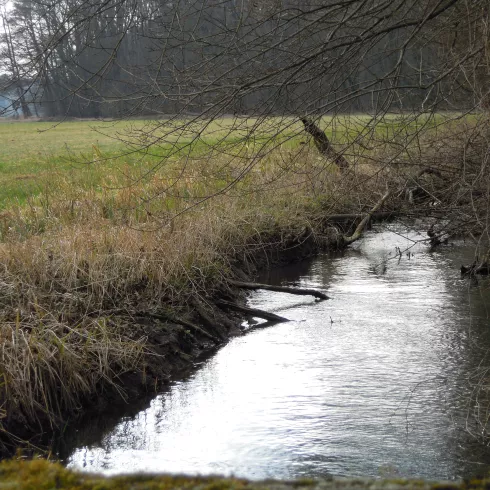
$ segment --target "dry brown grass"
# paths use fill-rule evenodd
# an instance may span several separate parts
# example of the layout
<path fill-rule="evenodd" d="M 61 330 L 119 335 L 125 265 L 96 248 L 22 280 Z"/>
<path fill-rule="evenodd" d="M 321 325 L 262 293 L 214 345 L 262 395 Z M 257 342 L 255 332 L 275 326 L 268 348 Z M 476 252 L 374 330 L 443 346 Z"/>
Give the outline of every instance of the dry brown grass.
<path fill-rule="evenodd" d="M 117 326 L 111 324 L 111 319 L 101 318 L 91 321 L 87 319 L 70 327 L 66 323 L 62 323 L 45 312 L 40 312 L 41 317 L 24 317 L 16 322 L 2 322 L 0 327 L 2 379 L 2 393 L 4 416 L 8 416 L 10 411 L 16 410 L 16 420 L 30 425 L 41 416 L 40 422 L 49 423 L 53 426 L 62 421 L 65 414 L 79 408 L 86 397 L 92 394 L 103 384 L 114 384 L 120 373 L 140 367 L 138 363 L 143 353 L 144 343 L 128 339 L 117 333 Z"/>
<path fill-rule="evenodd" d="M 235 186 L 225 193 L 221 191 L 243 169 L 222 159 L 185 161 L 185 172 L 181 173 L 177 163 L 147 178 L 122 188 L 110 188 L 111 175 L 107 175 L 105 189 L 81 190 L 62 177 L 51 185 L 57 190 L 46 199 L 42 194 L 24 206 L 11 207 L 0 216 L 3 240 L 0 246 L 0 267 L 1 405 L 5 421 L 13 418 L 31 425 L 37 420 L 57 424 L 65 414 L 75 411 L 85 398 L 108 383 L 117 384 L 118 376 L 130 370 L 141 372 L 149 351 L 143 338 L 137 338 L 107 312 L 116 309 L 134 310 L 184 305 L 191 296 L 202 294 L 230 274 L 229 265 L 235 258 L 251 256 L 270 241 L 280 241 L 282 236 L 301 235 L 307 226 L 313 233 L 321 233 L 321 217 L 326 211 L 344 208 L 345 199 L 338 199 L 337 189 L 345 184 L 341 176 L 314 153 L 306 148 L 300 152 L 284 149 L 269 154 Z M 200 201 L 202 197 L 216 193 L 215 199 Z M 132 174 L 129 181 L 138 180 Z"/>

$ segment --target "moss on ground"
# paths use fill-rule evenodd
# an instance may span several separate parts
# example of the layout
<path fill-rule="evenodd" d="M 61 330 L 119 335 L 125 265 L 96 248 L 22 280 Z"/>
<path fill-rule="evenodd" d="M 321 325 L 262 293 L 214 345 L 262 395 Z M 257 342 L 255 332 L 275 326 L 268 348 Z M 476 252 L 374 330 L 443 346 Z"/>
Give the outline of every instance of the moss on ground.
<path fill-rule="evenodd" d="M 75 490 L 163 490 L 177 488 L 181 490 L 217 490 L 240 489 L 249 485 L 246 481 L 237 479 L 199 478 L 176 476 L 132 475 L 107 478 L 95 475 L 79 473 L 67 469 L 58 463 L 52 463 L 42 459 L 33 460 L 31 461 L 15 460 L 1 461 L 0 466 L 0 489 L 37 490 L 66 489 Z"/>
<path fill-rule="evenodd" d="M 445 489 L 456 490 L 490 489 L 490 480 L 472 480 L 468 482 L 427 482 L 420 480 L 373 480 L 360 478 L 352 479 L 303 479 L 292 482 L 271 480 L 252 482 L 243 479 L 215 477 L 201 477 L 142 474 L 108 477 L 76 472 L 65 468 L 60 464 L 41 459 L 34 460 L 8 460 L 0 462 L 0 490 L 51 490 L 55 489 L 88 490 L 166 490 L 174 489 L 183 490 L 291 490 L 303 488 L 310 490 L 348 490 L 353 489 L 385 490 L 412 489 L 439 490 Z"/>

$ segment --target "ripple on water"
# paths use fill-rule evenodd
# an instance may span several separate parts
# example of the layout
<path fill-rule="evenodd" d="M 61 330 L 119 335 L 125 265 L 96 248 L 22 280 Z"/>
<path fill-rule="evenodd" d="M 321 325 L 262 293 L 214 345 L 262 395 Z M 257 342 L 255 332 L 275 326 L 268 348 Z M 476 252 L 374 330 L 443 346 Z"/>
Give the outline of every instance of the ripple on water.
<path fill-rule="evenodd" d="M 260 292 L 252 294 L 250 305 L 283 314 L 292 321 L 252 332 L 229 343 L 185 381 L 175 383 L 135 416 L 125 418 L 101 434 L 97 443 L 75 447 L 67 458 L 68 466 L 110 473 L 153 471 L 233 474 L 250 478 L 294 478 L 304 476 L 353 475 L 452 478 L 466 476 L 487 466 L 470 464 L 489 459 L 471 444 L 461 427 L 463 414 L 457 407 L 465 388 L 465 379 L 478 364 L 489 341 L 487 308 L 489 293 L 457 279 L 459 263 L 469 262 L 472 250 L 457 246 L 441 254 L 431 254 L 418 240 L 424 237 L 397 227 L 369 234 L 353 249 L 341 255 L 318 257 L 309 263 L 272 272 L 265 280 L 324 289 L 332 299 L 321 302 L 280 293 Z M 396 258 L 396 247 L 405 253 Z"/>

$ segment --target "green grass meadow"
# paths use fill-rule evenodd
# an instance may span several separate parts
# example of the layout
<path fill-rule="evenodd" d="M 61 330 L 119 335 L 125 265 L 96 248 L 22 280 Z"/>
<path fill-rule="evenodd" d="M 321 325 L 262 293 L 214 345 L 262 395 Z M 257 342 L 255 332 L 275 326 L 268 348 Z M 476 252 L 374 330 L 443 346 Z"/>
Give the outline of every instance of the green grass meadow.
<path fill-rule="evenodd" d="M 41 194 L 57 192 L 57 184 L 64 183 L 60 188 L 66 189 L 67 184 L 84 190 L 91 189 L 99 191 L 105 187 L 124 186 L 162 168 L 162 162 L 205 156 L 214 161 L 218 152 L 232 158 L 246 151 L 251 153 L 279 147 L 296 149 L 306 138 L 301 125 L 295 118 L 275 118 L 262 119 L 242 119 L 224 118 L 210 123 L 199 121 L 193 123 L 140 120 L 116 122 L 88 121 L 38 122 L 6 121 L 0 123 L 0 211 L 14 205 L 24 205 L 32 198 Z M 356 137 L 371 138 L 375 135 L 381 140 L 405 139 L 410 131 L 425 124 L 434 126 L 443 120 L 442 116 L 427 118 L 400 118 L 396 116 L 386 116 L 381 120 L 373 120 L 370 116 L 324 117 L 321 124 L 333 143 L 356 145 Z"/>

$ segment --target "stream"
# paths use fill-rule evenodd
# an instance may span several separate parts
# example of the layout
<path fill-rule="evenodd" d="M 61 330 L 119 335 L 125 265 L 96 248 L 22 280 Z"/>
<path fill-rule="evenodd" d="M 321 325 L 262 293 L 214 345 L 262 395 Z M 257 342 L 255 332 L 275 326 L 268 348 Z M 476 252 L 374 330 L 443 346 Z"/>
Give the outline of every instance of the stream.
<path fill-rule="evenodd" d="M 235 475 L 252 479 L 335 476 L 420 477 L 431 479 L 458 479 L 490 473 L 490 451 L 477 441 L 482 431 L 473 416 L 479 394 L 472 384 L 485 381 L 483 367 L 490 364 L 487 352 L 490 342 L 489 317 L 490 281 L 480 280 L 478 286 L 460 278 L 459 266 L 473 262 L 474 249 L 462 241 L 429 253 L 424 236 L 399 224 L 380 225 L 343 253 L 322 255 L 304 262 L 265 273 L 260 282 L 322 289 L 332 298 L 326 301 L 274 292 L 253 292 L 249 305 L 277 313 L 292 321 L 265 328 L 252 324 L 247 335 L 235 338 L 204 362 L 186 379 L 173 382 L 164 393 L 102 419 L 95 419 L 68 435 L 58 444 L 58 454 L 69 467 L 109 474 L 145 471 Z"/>

